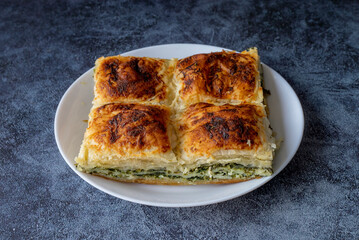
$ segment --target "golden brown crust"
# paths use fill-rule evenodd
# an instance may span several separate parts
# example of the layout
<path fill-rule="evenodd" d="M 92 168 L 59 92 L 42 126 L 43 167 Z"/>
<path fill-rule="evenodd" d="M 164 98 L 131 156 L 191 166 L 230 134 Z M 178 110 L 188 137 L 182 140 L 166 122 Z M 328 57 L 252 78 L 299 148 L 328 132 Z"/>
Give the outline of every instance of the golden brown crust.
<path fill-rule="evenodd" d="M 220 150 L 256 150 L 262 143 L 259 133 L 261 130 L 259 126 L 259 119 L 265 117 L 265 113 L 263 107 L 255 105 L 246 104 L 238 105 L 227 105 L 218 106 L 206 103 L 197 103 L 192 105 L 185 111 L 180 120 L 179 131 L 179 135 L 183 142 L 183 149 L 185 152 L 197 155 L 210 155 L 214 152 Z"/>
<path fill-rule="evenodd" d="M 233 52 L 216 52 L 208 54 L 199 54 L 178 60 L 175 75 L 179 85 L 179 92 L 180 98 L 185 105 L 203 101 L 208 102 L 214 102 L 228 100 L 227 102 L 237 101 L 256 102 L 260 103 L 262 100 L 262 89 L 260 86 L 260 81 L 258 67 L 259 58 L 256 49 L 250 53 L 246 52 L 239 53 Z"/>
<path fill-rule="evenodd" d="M 95 76 L 95 95 L 94 104 L 104 104 L 113 102 L 136 101 L 153 101 L 157 102 L 164 101 L 167 96 L 167 86 L 165 80 L 168 74 L 172 76 L 171 69 L 167 69 L 166 63 L 170 60 L 141 57 L 110 56 L 112 57 L 100 58 L 96 61 Z"/>
<path fill-rule="evenodd" d="M 114 180 L 119 182 L 130 183 L 139 183 L 143 184 L 160 185 L 189 185 L 210 184 L 227 184 L 243 182 L 248 181 L 254 179 L 258 179 L 261 177 L 256 177 L 245 179 L 221 179 L 203 180 L 189 181 L 184 179 L 180 180 L 170 179 L 149 179 L 151 178 L 145 179 L 140 179 L 142 178 L 134 179 L 124 179 L 112 178 L 110 177 L 92 173 L 92 175 L 98 176 L 107 179 Z"/>
<path fill-rule="evenodd" d="M 155 148 L 158 149 L 154 153 L 164 153 L 171 150 L 170 141 L 167 132 L 167 128 L 169 116 L 169 110 L 165 107 L 151 105 L 133 104 L 123 104 L 115 103 L 101 106 L 92 110 L 90 117 L 89 126 L 87 130 L 85 140 L 93 146 L 98 146 L 98 151 L 105 149 L 117 154 L 124 156 L 130 153 L 135 153 Z"/>

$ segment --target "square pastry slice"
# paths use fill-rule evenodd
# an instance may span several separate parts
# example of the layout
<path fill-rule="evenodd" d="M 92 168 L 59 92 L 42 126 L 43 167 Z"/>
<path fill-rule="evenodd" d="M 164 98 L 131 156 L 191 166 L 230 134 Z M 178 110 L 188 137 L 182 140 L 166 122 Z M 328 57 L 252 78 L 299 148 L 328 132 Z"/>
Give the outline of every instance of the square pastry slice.
<path fill-rule="evenodd" d="M 192 105 L 177 116 L 178 144 L 176 153 L 180 164 L 190 173 L 199 180 L 206 180 L 212 183 L 229 183 L 242 181 L 271 175 L 273 155 L 276 148 L 264 107 L 260 105 L 243 104 L 239 105 L 215 105 L 207 103 L 197 103 Z"/>
<path fill-rule="evenodd" d="M 98 106 L 99 105 L 115 102 L 134 102 L 161 103 L 168 104 L 173 100 L 174 96 L 171 90 L 173 74 L 174 68 L 177 60 L 173 59 L 169 60 L 144 57 L 121 56 L 102 57 L 96 60 L 94 77 L 95 81 L 95 86 L 94 90 L 95 96 L 93 103 Z"/>
<path fill-rule="evenodd" d="M 260 63 L 258 53 L 256 48 L 252 48 L 246 51 L 240 53 L 224 51 L 205 54 L 199 54 L 178 60 L 175 72 L 175 80 L 177 87 L 177 98 L 175 104 L 176 108 L 181 108 L 197 102 L 220 103 L 226 103 L 237 104 L 245 102 L 259 104 L 263 103 L 263 91 L 261 86 L 260 69 Z"/>
<path fill-rule="evenodd" d="M 172 145 L 174 141 L 169 119 L 170 112 L 168 107 L 152 105 L 114 103 L 92 108 L 89 117 L 89 122 L 79 154 L 76 160 L 78 170 L 100 176 L 126 182 L 135 182 L 152 183 L 158 174 L 169 165 L 171 166 L 176 165 L 177 161 L 172 149 Z"/>

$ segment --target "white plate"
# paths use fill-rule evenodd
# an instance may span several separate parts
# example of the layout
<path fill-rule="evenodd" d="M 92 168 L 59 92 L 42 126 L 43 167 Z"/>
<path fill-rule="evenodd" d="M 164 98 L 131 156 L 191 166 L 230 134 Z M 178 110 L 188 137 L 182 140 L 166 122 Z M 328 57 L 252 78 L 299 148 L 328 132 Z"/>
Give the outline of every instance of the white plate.
<path fill-rule="evenodd" d="M 74 159 L 78 154 L 87 124 L 82 120 L 87 120 L 93 97 L 93 69 L 88 70 L 71 85 L 62 98 L 58 106 L 55 118 L 55 136 L 58 147 L 63 157 L 71 168 L 83 179 L 95 187 L 111 195 L 125 200 L 148 205 L 168 207 L 184 207 L 205 205 L 225 201 L 245 194 L 261 186 L 277 175 L 290 161 L 298 149 L 302 138 L 304 127 L 304 119 L 302 107 L 295 93 L 288 83 L 274 70 L 263 64 L 265 88 L 270 90 L 271 94 L 267 99 L 270 112 L 269 118 L 273 129 L 277 134 L 277 139 L 285 139 L 276 153 L 273 165 L 274 172 L 272 176 L 240 183 L 219 185 L 177 186 L 164 186 L 126 183 L 121 183 L 83 173 L 76 170 Z M 195 54 L 220 51 L 224 48 L 193 44 L 168 44 L 139 49 L 122 54 L 127 55 L 166 58 L 181 58 Z"/>

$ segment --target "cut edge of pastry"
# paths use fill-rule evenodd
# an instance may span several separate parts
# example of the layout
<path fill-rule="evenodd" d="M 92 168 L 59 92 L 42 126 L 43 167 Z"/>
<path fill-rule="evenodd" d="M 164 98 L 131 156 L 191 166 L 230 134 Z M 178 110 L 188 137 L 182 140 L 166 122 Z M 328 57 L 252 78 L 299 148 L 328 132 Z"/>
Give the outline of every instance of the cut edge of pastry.
<path fill-rule="evenodd" d="M 147 170 L 135 169 L 107 168 L 102 167 L 84 168 L 77 164 L 77 170 L 94 175 L 122 182 L 143 183 L 149 184 L 180 185 L 212 184 L 233 183 L 246 181 L 257 178 L 269 176 L 273 173 L 272 168 L 266 168 L 248 167 L 238 164 L 218 164 L 214 165 L 205 165 L 195 168 L 182 171 L 168 170 L 164 168 L 151 169 Z"/>

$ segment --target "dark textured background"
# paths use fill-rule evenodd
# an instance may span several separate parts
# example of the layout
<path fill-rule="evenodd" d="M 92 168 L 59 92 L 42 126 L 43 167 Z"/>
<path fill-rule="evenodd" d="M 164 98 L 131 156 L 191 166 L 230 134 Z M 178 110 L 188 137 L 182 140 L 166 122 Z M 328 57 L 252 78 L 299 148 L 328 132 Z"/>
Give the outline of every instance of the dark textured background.
<path fill-rule="evenodd" d="M 358 239 L 359 213 L 359 173 L 359 6 L 359 2 L 321 1 L 264 2 L 250 1 L 206 1 L 192 2 L 180 1 L 158 2 L 142 1 L 117 3 L 113 1 L 79 1 L 41 3 L 37 1 L 0 1 L 0 227 L 0 238 L 56 238 L 187 239 Z M 276 177 L 266 185 L 246 195 L 233 200 L 213 205 L 193 208 L 162 208 L 139 205 L 112 197 L 94 188 L 82 180 L 70 169 L 62 158 L 55 143 L 53 125 L 56 108 L 62 96 L 71 83 L 92 66 L 96 57 L 110 55 L 148 46 L 168 43 L 194 43 L 214 45 L 239 50 L 254 46 L 259 48 L 262 60 L 281 74 L 292 86 L 301 100 L 305 113 L 306 127 L 302 144 L 292 162 Z"/>

